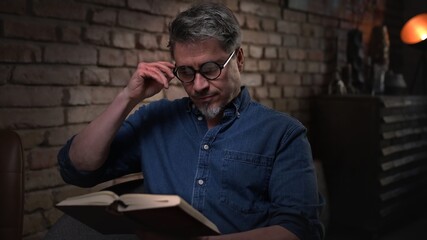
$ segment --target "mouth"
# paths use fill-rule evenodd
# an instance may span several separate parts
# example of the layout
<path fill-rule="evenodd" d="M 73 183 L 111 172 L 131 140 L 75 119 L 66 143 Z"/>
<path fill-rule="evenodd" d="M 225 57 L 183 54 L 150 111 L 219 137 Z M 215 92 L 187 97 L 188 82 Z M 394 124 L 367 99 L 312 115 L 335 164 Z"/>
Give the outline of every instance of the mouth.
<path fill-rule="evenodd" d="M 194 96 L 194 100 L 195 98 L 197 101 L 208 102 L 206 101 L 211 101 L 215 96 L 214 94 L 204 94 L 206 95 Z"/>

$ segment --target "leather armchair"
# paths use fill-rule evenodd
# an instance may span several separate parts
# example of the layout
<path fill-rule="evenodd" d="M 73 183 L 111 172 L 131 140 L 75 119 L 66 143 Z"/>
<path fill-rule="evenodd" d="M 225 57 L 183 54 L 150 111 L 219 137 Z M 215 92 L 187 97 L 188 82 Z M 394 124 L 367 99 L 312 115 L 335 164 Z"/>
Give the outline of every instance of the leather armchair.
<path fill-rule="evenodd" d="M 21 140 L 19 136 L 16 132 L 8 130 L 0 130 L 0 190 L 1 194 L 0 201 L 0 239 L 17 240 L 22 239 L 23 217 L 24 180 L 23 169 L 23 150 Z"/>

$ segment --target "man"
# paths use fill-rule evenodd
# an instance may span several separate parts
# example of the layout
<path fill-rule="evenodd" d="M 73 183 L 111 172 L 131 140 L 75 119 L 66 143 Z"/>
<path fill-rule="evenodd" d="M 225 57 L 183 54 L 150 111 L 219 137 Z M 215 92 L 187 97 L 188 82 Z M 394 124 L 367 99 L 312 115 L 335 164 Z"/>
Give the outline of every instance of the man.
<path fill-rule="evenodd" d="M 144 188 L 148 193 L 178 194 L 215 223 L 224 235 L 217 237 L 206 237 L 202 239 L 321 239 L 322 231 L 318 216 L 321 205 L 318 193 L 310 147 L 306 137 L 306 130 L 299 122 L 285 114 L 271 110 L 251 100 L 247 89 L 242 87 L 240 76 L 244 62 L 239 24 L 231 11 L 223 5 L 211 3 L 202 3 L 180 13 L 170 26 L 170 50 L 175 63 L 163 62 L 141 63 L 127 85 L 117 96 L 105 111 L 65 145 L 58 155 L 63 178 L 67 182 L 81 186 L 92 186 L 100 182 L 142 170 L 144 178 Z M 162 100 L 145 105 L 127 118 L 132 109 L 140 102 L 167 87 L 174 76 L 181 81 L 188 97 L 174 101 Z"/>

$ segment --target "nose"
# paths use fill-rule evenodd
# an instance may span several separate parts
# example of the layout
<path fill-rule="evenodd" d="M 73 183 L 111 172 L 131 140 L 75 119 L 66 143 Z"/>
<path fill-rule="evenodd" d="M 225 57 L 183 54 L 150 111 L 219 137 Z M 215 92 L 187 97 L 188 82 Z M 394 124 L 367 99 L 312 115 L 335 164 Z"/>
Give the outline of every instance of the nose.
<path fill-rule="evenodd" d="M 193 88 L 194 90 L 199 92 L 204 90 L 208 88 L 209 88 L 209 81 L 199 73 L 196 73 L 195 76 L 193 84 Z"/>

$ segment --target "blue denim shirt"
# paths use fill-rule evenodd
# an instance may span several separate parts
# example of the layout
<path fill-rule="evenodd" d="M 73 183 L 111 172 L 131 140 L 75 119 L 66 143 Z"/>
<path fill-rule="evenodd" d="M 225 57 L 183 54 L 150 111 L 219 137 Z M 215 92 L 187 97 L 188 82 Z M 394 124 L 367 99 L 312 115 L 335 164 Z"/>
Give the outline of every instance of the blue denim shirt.
<path fill-rule="evenodd" d="M 242 88 L 242 93 L 227 106 L 220 124 L 211 129 L 207 128 L 206 120 L 187 98 L 172 101 L 162 100 L 143 106 L 124 122 L 112 144 L 110 156 L 106 164 L 100 169 L 94 172 L 77 172 L 67 157 L 71 139 L 59 154 L 59 162 L 64 180 L 69 183 L 82 186 L 88 186 L 132 172 L 143 171 L 144 187 L 148 193 L 171 194 L 178 194 L 216 224 L 222 233 L 238 232 L 271 225 L 281 225 L 295 234 L 301 239 L 321 239 L 323 234 L 319 218 L 319 213 L 322 203 L 318 193 L 315 173 L 310 147 L 306 135 L 306 130 L 298 121 L 283 113 L 275 111 L 252 101 L 246 88 Z"/>

